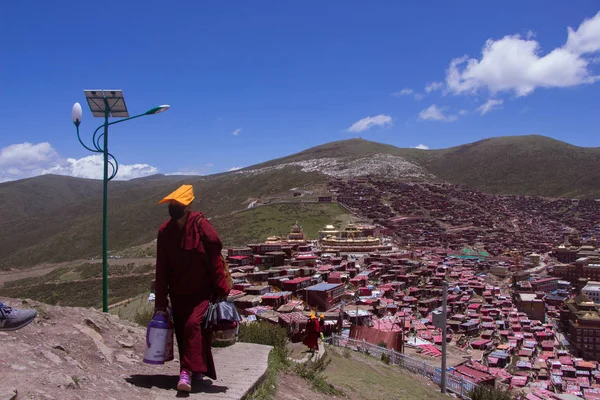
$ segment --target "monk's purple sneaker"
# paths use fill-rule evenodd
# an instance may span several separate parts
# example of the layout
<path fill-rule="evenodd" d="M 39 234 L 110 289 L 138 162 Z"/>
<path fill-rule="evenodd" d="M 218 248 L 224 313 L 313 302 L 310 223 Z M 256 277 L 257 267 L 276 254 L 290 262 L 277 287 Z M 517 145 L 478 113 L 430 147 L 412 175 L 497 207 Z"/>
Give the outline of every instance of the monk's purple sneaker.
<path fill-rule="evenodd" d="M 179 391 L 186 392 L 190 392 L 191 390 L 191 374 L 190 372 L 186 370 L 182 370 L 181 372 L 179 381 L 177 385 L 177 390 Z"/>

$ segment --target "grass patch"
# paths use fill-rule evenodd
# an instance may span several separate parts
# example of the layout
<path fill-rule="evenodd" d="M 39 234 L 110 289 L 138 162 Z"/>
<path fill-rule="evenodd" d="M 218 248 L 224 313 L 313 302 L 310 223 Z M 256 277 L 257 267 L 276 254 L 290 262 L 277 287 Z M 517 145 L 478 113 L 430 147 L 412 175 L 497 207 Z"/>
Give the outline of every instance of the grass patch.
<path fill-rule="evenodd" d="M 135 322 L 144 327 L 148 326 L 155 312 L 151 309 L 145 309 L 137 312 L 134 318 L 134 322 Z"/>
<path fill-rule="evenodd" d="M 92 307 L 99 308 L 102 304 L 102 280 L 93 280 L 73 282 L 49 283 L 43 283 L 32 286 L 22 287 L 2 287 L 3 296 L 17 298 L 29 298 L 49 304 L 54 305 L 85 307 Z M 148 293 L 152 276 L 127 276 L 125 277 L 109 277 L 109 304 L 115 303 L 143 293 Z"/>
<path fill-rule="evenodd" d="M 53 270 L 41 276 L 31 277 L 16 280 L 5 282 L 3 286 L 2 285 L 3 290 L 17 287 L 28 286 L 32 286 L 41 284 L 51 280 L 58 279 L 62 275 L 67 273 L 71 271 L 73 267 L 65 266 Z"/>
<path fill-rule="evenodd" d="M 81 276 L 77 273 L 77 271 L 72 270 L 63 274 L 56 279 L 57 281 L 62 282 L 70 282 L 76 280 L 80 280 Z"/>
<path fill-rule="evenodd" d="M 222 217 L 218 217 L 211 221 L 217 230 L 221 234 L 221 238 L 225 245 L 230 246 L 245 245 L 253 242 L 265 240 L 268 236 L 285 236 L 289 234 L 292 225 L 298 222 L 307 236 L 313 239 L 318 236 L 318 232 L 327 224 L 333 224 L 339 226 L 348 222 L 349 218 L 347 212 L 336 203 L 279 203 L 258 207 Z"/>
<path fill-rule="evenodd" d="M 297 375 L 309 381 L 313 389 L 324 394 L 334 396 L 342 396 L 344 395 L 343 391 L 339 390 L 335 386 L 328 382 L 324 374 L 325 370 L 331 362 L 331 359 L 326 355 L 324 355 L 316 361 L 309 361 L 295 366 L 294 371 Z"/>
<path fill-rule="evenodd" d="M 407 400 L 440 400 L 449 398 L 440 393 L 439 387 L 427 379 L 407 372 L 395 366 L 385 364 L 375 358 L 356 352 L 346 352 L 345 349 L 327 346 L 327 353 L 331 360 L 324 375 L 329 383 L 347 393 L 352 393 L 352 399 L 377 400 L 402 399 Z"/>
<path fill-rule="evenodd" d="M 391 363 L 391 359 L 390 355 L 386 353 L 382 353 L 381 356 L 381 361 L 389 365 Z"/>
<path fill-rule="evenodd" d="M 25 278 L 7 282 L 2 287 L 3 295 L 17 298 L 29 298 L 53 305 L 91 307 L 100 307 L 102 299 L 102 263 L 84 263 L 58 268 L 41 276 Z M 153 278 L 154 265 L 149 263 L 141 265 L 131 263 L 122 265 L 109 265 L 109 305 L 142 294 L 150 293 L 150 283 Z M 136 312 L 146 308 L 142 304 L 138 304 L 140 310 L 136 310 L 125 318 L 134 321 L 136 320 Z M 145 304 L 146 297 L 142 296 Z"/>
<path fill-rule="evenodd" d="M 280 372 L 293 373 L 309 381 L 313 390 L 330 395 L 343 395 L 343 392 L 328 382 L 323 373 L 331 361 L 325 356 L 316 361 L 299 364 L 291 363 L 288 358 L 289 353 L 288 346 L 288 339 L 286 330 L 278 326 L 265 322 L 258 322 L 256 323 L 244 324 L 240 325 L 238 337 L 239 342 L 253 343 L 273 346 L 273 350 L 270 352 L 266 377 L 260 386 L 245 398 L 249 400 L 264 400 L 271 399 L 277 391 L 277 380 Z"/>

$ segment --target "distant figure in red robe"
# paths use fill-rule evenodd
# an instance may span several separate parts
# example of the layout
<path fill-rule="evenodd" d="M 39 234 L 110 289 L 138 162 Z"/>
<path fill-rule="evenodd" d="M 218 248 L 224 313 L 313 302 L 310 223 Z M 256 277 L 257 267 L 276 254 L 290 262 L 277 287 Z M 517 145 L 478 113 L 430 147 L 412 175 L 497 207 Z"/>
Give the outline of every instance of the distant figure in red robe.
<path fill-rule="evenodd" d="M 218 235 L 210 223 L 201 212 L 191 212 L 191 204 L 194 198 L 192 185 L 183 185 L 158 203 L 168 203 L 170 219 L 161 226 L 158 232 L 155 289 L 155 313 L 166 313 L 169 296 L 173 310 L 174 328 L 179 350 L 181 375 L 176 389 L 190 392 L 192 377 L 201 378 L 202 374 L 212 379 L 217 379 L 211 348 L 213 334 L 201 328 L 203 318 L 210 302 L 226 298 L 230 289 L 221 256 L 222 243 Z"/>
<path fill-rule="evenodd" d="M 316 317 L 315 314 L 311 313 L 309 319 L 307 323 L 306 331 L 306 336 L 302 342 L 312 351 L 318 351 L 318 341 L 320 333 L 320 329 L 319 322 Z"/>
<path fill-rule="evenodd" d="M 324 339 L 325 329 L 325 318 L 324 314 L 320 314 L 319 321 L 319 326 L 320 330 L 319 330 L 321 339 Z"/>

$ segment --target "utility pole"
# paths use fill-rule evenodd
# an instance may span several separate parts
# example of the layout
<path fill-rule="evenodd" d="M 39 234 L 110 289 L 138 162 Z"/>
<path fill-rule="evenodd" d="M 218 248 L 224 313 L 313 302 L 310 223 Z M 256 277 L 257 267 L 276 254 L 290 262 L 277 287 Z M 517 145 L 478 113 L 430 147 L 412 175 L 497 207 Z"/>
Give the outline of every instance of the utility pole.
<path fill-rule="evenodd" d="M 446 352 L 447 342 L 446 344 L 447 336 L 447 296 L 448 282 L 443 280 L 443 296 L 442 313 L 443 317 L 442 338 L 442 350 L 441 373 L 441 392 L 445 394 L 446 392 L 446 356 Z"/>
<path fill-rule="evenodd" d="M 433 323 L 435 327 L 442 330 L 442 349 L 441 372 L 441 392 L 445 394 L 446 392 L 446 352 L 447 342 L 446 344 L 447 336 L 447 293 L 448 285 L 447 281 L 443 281 L 443 298 L 442 309 L 441 311 L 437 310 L 433 312 Z"/>

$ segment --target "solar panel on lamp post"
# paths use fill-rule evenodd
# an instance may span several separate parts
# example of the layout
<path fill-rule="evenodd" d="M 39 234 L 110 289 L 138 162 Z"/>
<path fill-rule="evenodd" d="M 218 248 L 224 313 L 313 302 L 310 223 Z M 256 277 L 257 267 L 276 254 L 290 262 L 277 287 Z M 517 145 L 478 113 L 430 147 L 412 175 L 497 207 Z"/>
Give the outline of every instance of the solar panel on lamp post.
<path fill-rule="evenodd" d="M 81 145 L 91 152 L 103 154 L 103 195 L 102 238 L 103 282 L 103 312 L 108 312 L 108 239 L 107 196 L 108 182 L 114 178 L 118 171 L 118 163 L 116 159 L 108 150 L 108 126 L 148 115 L 158 114 L 169 109 L 170 105 L 160 105 L 140 114 L 130 117 L 121 90 L 83 90 L 93 117 L 104 117 L 104 123 L 95 130 L 92 139 L 92 148 L 87 146 L 81 139 L 79 131 L 79 126 L 82 120 L 82 109 L 79 103 L 74 104 L 72 110 L 72 120 L 76 127 L 77 137 Z M 109 123 L 109 117 L 122 118 Z M 108 175 L 108 165 L 113 171 Z M 97 134 L 102 127 L 103 131 L 98 137 Z M 104 145 L 99 145 L 102 138 Z"/>

